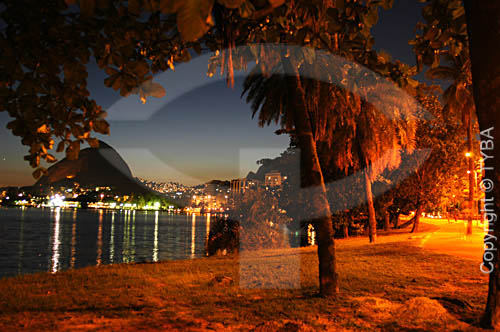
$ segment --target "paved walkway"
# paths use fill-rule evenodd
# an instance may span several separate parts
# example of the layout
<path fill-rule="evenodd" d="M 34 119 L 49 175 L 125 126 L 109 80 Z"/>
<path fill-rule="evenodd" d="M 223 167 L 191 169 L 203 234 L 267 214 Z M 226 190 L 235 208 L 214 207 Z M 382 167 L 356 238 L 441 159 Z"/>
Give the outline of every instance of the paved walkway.
<path fill-rule="evenodd" d="M 437 225 L 440 229 L 426 235 L 422 238 L 419 247 L 430 250 L 471 259 L 481 263 L 484 250 L 483 245 L 484 231 L 482 227 L 473 226 L 473 235 L 467 236 L 465 235 L 467 222 L 462 220 L 456 222 L 452 219 L 451 223 L 446 219 L 440 219 L 422 218 L 421 221 L 430 224 Z"/>

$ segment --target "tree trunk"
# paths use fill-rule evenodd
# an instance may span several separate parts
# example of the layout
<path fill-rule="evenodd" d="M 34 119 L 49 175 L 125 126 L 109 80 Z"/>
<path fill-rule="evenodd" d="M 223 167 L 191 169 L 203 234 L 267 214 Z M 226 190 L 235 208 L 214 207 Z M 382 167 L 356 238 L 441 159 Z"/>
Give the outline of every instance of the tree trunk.
<path fill-rule="evenodd" d="M 414 225 L 415 223 L 416 215 L 415 213 L 415 216 L 414 216 L 410 219 L 402 224 L 401 224 L 397 227 L 400 229 L 405 228 L 410 225 Z"/>
<path fill-rule="evenodd" d="M 468 220 L 466 234 L 468 235 L 472 235 L 472 226 L 474 210 L 474 161 L 473 154 L 472 125 L 472 115 L 473 114 L 469 114 L 469 121 L 467 129 L 467 140 L 468 150 L 470 155 L 468 159 L 469 183 L 469 188 L 468 203 L 470 210 L 468 216 Z M 472 113 L 472 109 L 468 112 Z"/>
<path fill-rule="evenodd" d="M 412 233 L 418 232 L 421 215 L 422 211 L 422 207 L 419 205 L 417 208 L 412 229 L 411 232 Z"/>
<path fill-rule="evenodd" d="M 384 231 L 388 231 L 390 227 L 390 215 L 388 211 L 386 210 L 384 214 Z"/>
<path fill-rule="evenodd" d="M 485 253 L 481 267 L 489 273 L 489 287 L 486 307 L 482 322 L 484 326 L 500 330 L 500 262 L 498 258 L 498 253 L 500 233 L 500 223 L 497 218 L 499 212 L 500 184 L 500 156 L 499 151 L 500 141 L 496 141 L 500 136 L 500 68 L 500 5 L 500 1 L 488 1 L 464 0 L 465 4 L 472 66 L 473 89 L 477 115 L 481 134 L 481 151 L 484 159 L 485 175 L 483 182 L 483 190 L 488 180 L 493 185 L 493 189 L 486 193 L 483 210 L 485 223 L 488 227 L 488 233 L 485 239 L 485 248 L 493 245 L 496 250 L 489 249 Z M 492 157 L 487 159 L 485 154 Z"/>
<path fill-rule="evenodd" d="M 372 243 L 376 241 L 376 229 L 377 223 L 375 215 L 375 211 L 373 201 L 373 197 L 371 185 L 371 181 L 367 171 L 365 168 L 364 174 L 365 188 L 366 198 L 368 206 L 368 214 L 369 220 L 368 218 L 369 236 L 369 242 Z"/>
<path fill-rule="evenodd" d="M 300 245 L 301 247 L 305 247 L 309 246 L 308 233 L 308 228 L 309 224 L 305 223 L 305 226 L 300 228 Z M 301 223 L 302 225 L 302 220 Z"/>
<path fill-rule="evenodd" d="M 338 291 L 338 277 L 336 268 L 334 234 L 329 202 L 328 202 L 326 189 L 311 125 L 311 121 L 307 107 L 305 91 L 303 87 L 298 69 L 296 64 L 292 64 L 291 60 L 283 54 L 282 60 L 285 71 L 288 75 L 288 89 L 292 92 L 293 116 L 295 132 L 300 150 L 301 187 L 309 189 L 305 199 L 305 208 L 311 210 L 311 214 L 315 217 L 311 220 L 317 232 L 319 271 L 320 294 L 323 296 L 334 296 Z"/>
<path fill-rule="evenodd" d="M 399 228 L 399 219 L 400 213 L 396 213 L 396 215 L 392 218 L 394 218 L 393 227 L 394 228 L 396 229 Z"/>
<path fill-rule="evenodd" d="M 345 224 L 343 226 L 343 236 L 344 238 L 348 238 L 349 237 L 348 226 L 349 225 Z"/>

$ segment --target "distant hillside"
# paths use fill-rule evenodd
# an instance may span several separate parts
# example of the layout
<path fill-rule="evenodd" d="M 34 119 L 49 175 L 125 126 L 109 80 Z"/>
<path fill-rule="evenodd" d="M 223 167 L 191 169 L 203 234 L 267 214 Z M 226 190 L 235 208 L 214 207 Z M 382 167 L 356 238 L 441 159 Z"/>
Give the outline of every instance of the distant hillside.
<path fill-rule="evenodd" d="M 82 187 L 88 188 L 98 186 L 104 186 L 111 187 L 118 193 L 126 194 L 129 193 L 147 193 L 151 191 L 134 178 L 128 165 L 116 151 L 110 146 L 100 140 L 100 148 L 87 148 L 81 151 L 77 160 L 69 160 L 65 158 L 52 166 L 48 170 L 48 175 L 39 179 L 34 186 L 34 189 L 38 190 L 46 188 L 49 186 L 69 186 L 76 182 Z"/>

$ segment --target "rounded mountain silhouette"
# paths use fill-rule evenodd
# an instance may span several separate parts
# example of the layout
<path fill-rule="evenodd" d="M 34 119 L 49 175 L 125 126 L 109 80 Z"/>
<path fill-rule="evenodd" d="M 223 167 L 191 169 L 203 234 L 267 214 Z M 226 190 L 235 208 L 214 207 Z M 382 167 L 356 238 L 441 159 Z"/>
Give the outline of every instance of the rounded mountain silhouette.
<path fill-rule="evenodd" d="M 48 174 L 40 178 L 33 187 L 37 189 L 43 189 L 51 186 L 55 187 L 62 186 L 71 187 L 74 183 L 78 183 L 80 187 L 86 188 L 99 187 L 110 187 L 114 192 L 124 194 L 152 192 L 134 178 L 128 165 L 118 153 L 110 146 L 102 141 L 99 141 L 99 148 L 87 148 L 80 151 L 78 160 L 70 160 L 65 158 L 52 166 L 48 169 Z"/>

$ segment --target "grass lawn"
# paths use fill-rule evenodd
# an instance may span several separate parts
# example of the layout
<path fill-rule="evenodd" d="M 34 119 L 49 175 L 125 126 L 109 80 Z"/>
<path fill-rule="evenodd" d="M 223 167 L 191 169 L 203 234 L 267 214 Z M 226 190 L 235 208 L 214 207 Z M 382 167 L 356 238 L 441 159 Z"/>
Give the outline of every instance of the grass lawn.
<path fill-rule="evenodd" d="M 487 291 L 487 277 L 479 271 L 479 265 L 474 261 L 432 252 L 417 247 L 418 239 L 409 239 L 409 234 L 398 234 L 378 238 L 378 244 L 370 245 L 365 238 L 337 241 L 338 264 L 340 279 L 340 295 L 336 300 L 317 297 L 317 259 L 314 247 L 309 248 L 266 251 L 239 256 L 205 258 L 186 261 L 170 261 L 151 264 L 122 264 L 87 268 L 51 274 L 38 274 L 0 279 L 0 331 L 146 331 L 150 330 L 173 331 L 434 331 L 478 331 L 477 324 L 485 302 Z M 301 285 L 301 289 L 275 289 L 295 283 Z M 300 275 L 299 280 L 289 277 Z"/>

